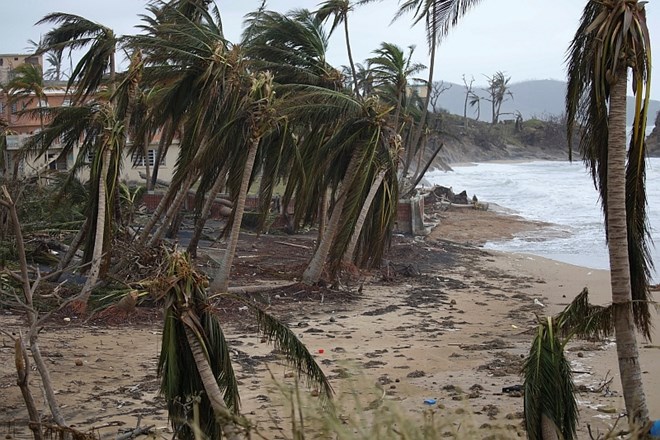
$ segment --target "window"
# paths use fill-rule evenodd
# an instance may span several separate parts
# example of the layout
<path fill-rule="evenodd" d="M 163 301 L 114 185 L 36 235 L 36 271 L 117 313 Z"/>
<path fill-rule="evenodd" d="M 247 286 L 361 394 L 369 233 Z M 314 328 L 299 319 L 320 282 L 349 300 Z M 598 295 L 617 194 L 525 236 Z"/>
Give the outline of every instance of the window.
<path fill-rule="evenodd" d="M 60 158 L 58 153 L 48 153 L 47 158 L 48 168 L 51 170 L 57 170 L 64 171 L 68 169 L 66 157 Z"/>
<path fill-rule="evenodd" d="M 40 99 L 39 104 L 39 108 L 45 108 L 49 107 L 48 101 L 44 99 Z"/>
<path fill-rule="evenodd" d="M 145 162 L 143 153 L 138 152 L 134 152 L 131 156 L 131 161 L 134 167 L 145 166 Z M 156 154 L 156 150 L 151 150 L 151 148 L 148 152 L 148 162 L 149 166 L 154 166 L 155 162 Z M 164 165 L 165 163 L 164 157 L 162 157 L 159 165 Z"/>
<path fill-rule="evenodd" d="M 71 106 L 71 100 L 69 98 L 65 98 L 63 101 L 61 106 L 63 107 L 67 107 Z"/>
<path fill-rule="evenodd" d="M 12 114 L 16 114 L 18 111 L 18 107 L 16 102 L 13 102 L 11 105 L 11 112 Z"/>

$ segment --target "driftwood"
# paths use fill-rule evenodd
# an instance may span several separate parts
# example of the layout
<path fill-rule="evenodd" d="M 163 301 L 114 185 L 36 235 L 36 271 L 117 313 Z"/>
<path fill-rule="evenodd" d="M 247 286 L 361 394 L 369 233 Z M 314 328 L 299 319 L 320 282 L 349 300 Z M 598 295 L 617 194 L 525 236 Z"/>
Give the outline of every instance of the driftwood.
<path fill-rule="evenodd" d="M 309 250 L 310 249 L 312 249 L 309 246 L 286 242 L 278 241 L 273 242 L 275 243 L 292 247 Z"/>
<path fill-rule="evenodd" d="M 258 293 L 275 289 L 285 288 L 293 286 L 298 283 L 289 283 L 281 285 L 274 284 L 259 285 L 239 286 L 235 286 L 227 288 L 227 292 L 233 294 L 243 294 Z"/>
<path fill-rule="evenodd" d="M 149 434 L 152 429 L 155 428 L 155 425 L 151 425 L 142 427 L 137 427 L 130 431 L 117 436 L 114 440 L 128 440 L 144 434 Z"/>

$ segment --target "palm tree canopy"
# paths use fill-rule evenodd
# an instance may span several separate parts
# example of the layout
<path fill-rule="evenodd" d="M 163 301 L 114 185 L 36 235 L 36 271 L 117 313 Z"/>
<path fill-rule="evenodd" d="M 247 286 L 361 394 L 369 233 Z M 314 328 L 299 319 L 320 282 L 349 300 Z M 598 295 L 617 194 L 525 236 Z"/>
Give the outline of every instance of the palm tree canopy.
<path fill-rule="evenodd" d="M 248 14 L 242 43 L 247 55 L 258 69 L 271 71 L 279 84 L 307 84 L 336 89 L 341 87 L 341 73 L 327 63 L 326 56 L 329 38 L 322 26 L 322 21 L 306 9 L 297 9 L 284 14 L 272 11 L 258 11 Z"/>
<path fill-rule="evenodd" d="M 46 100 L 45 86 L 41 66 L 25 63 L 14 69 L 14 76 L 5 86 L 9 93 L 10 97 L 10 101 L 20 98 L 28 97 L 33 94 L 37 99 Z"/>
<path fill-rule="evenodd" d="M 566 103 L 568 141 L 571 152 L 574 133 L 579 133 L 579 150 L 599 192 L 607 225 L 607 196 L 608 116 L 610 89 L 614 81 L 626 81 L 626 78 L 616 78 L 615 73 L 622 65 L 632 71 L 632 85 L 635 96 L 634 119 L 628 154 L 626 177 L 626 203 L 630 267 L 635 324 L 646 337 L 650 337 L 651 316 L 648 301 L 648 292 L 650 276 L 653 266 L 649 251 L 650 233 L 646 211 L 645 172 L 645 157 L 646 153 L 645 134 L 647 115 L 650 98 L 650 79 L 651 59 L 649 31 L 646 20 L 644 2 L 630 1 L 613 1 L 599 2 L 591 1 L 585 7 L 578 30 L 569 48 L 568 63 L 568 83 Z"/>
<path fill-rule="evenodd" d="M 44 24 L 54 24 L 59 26 L 46 33 L 42 40 L 38 53 L 51 52 L 58 54 L 66 50 L 71 51 L 88 47 L 88 49 L 73 70 L 69 78 L 68 87 L 74 90 L 73 96 L 75 100 L 83 100 L 96 91 L 102 83 L 105 73 L 114 74 L 114 58 L 117 45 L 120 40 L 110 28 L 77 15 L 57 12 L 47 15 L 36 23 L 37 25 Z"/>
<path fill-rule="evenodd" d="M 417 24 L 424 19 L 425 22 L 429 47 L 433 46 L 433 40 L 439 41 L 442 37 L 446 36 L 450 29 L 458 24 L 459 20 L 474 6 L 478 4 L 481 0 L 406 0 L 401 4 L 397 13 L 394 18 L 395 20 L 406 14 L 413 13 L 413 24 Z"/>

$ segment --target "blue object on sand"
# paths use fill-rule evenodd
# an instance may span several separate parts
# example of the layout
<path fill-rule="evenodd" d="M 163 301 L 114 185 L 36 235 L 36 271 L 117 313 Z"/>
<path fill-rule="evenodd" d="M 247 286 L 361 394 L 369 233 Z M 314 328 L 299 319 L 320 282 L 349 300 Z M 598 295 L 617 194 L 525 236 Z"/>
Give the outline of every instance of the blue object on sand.
<path fill-rule="evenodd" d="M 660 438 L 660 420 L 657 420 L 653 422 L 653 423 L 650 430 L 650 435 L 654 438 Z"/>
<path fill-rule="evenodd" d="M 424 402 L 425 404 L 432 405 L 436 404 L 436 399 L 435 399 L 429 398 L 431 399 L 425 399 Z"/>

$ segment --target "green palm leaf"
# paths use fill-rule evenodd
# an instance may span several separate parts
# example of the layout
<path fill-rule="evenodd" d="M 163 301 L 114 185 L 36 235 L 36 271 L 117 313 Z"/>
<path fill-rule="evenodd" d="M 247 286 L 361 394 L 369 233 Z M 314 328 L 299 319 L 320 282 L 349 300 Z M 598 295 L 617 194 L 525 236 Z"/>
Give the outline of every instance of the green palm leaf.
<path fill-rule="evenodd" d="M 286 360 L 297 372 L 308 380 L 308 385 L 319 387 L 323 397 L 327 399 L 331 398 L 333 394 L 333 389 L 323 371 L 307 348 L 286 325 L 256 305 L 253 301 L 239 296 L 223 293 L 215 297 L 226 297 L 239 302 L 245 305 L 256 315 L 258 328 L 259 332 L 264 336 L 269 343 L 273 343 L 276 349 L 282 352 Z"/>
<path fill-rule="evenodd" d="M 564 343 L 559 340 L 557 330 L 557 322 L 549 317 L 539 324 L 537 332 L 529 354 L 523 366 L 524 384 L 524 404 L 525 422 L 528 438 L 532 440 L 543 440 L 544 436 L 543 430 L 556 430 L 563 439 L 571 440 L 576 438 L 576 430 L 578 415 L 578 409 L 575 397 L 570 364 L 564 355 Z"/>

